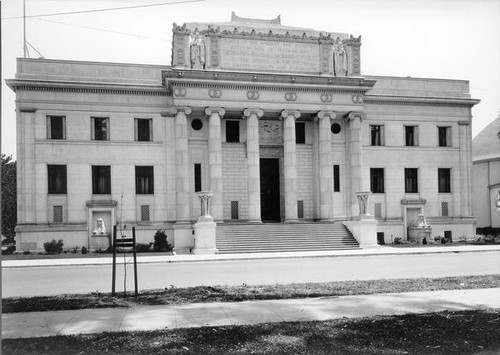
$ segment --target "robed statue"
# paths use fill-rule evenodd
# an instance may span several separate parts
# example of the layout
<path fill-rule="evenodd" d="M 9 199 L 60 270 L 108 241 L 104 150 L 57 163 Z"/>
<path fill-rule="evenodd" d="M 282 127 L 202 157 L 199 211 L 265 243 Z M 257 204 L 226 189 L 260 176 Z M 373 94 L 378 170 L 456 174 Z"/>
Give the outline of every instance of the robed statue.
<path fill-rule="evenodd" d="M 206 51 L 205 49 L 205 45 L 202 38 L 197 30 L 196 30 L 190 46 L 190 51 L 191 69 L 204 69 L 205 65 L 205 55 Z"/>
<path fill-rule="evenodd" d="M 335 76 L 346 76 L 347 74 L 347 54 L 345 50 L 342 42 L 338 36 L 334 43 L 334 51 L 333 55 L 334 73 Z"/>

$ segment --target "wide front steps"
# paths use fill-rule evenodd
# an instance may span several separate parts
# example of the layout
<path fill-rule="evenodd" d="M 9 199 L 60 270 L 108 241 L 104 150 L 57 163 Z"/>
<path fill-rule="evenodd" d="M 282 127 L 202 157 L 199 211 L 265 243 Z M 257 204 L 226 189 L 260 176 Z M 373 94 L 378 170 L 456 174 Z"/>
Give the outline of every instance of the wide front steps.
<path fill-rule="evenodd" d="M 345 226 L 340 222 L 333 223 L 273 223 L 251 224 L 247 223 L 235 224 L 230 223 L 217 225 L 216 236 L 216 245 L 219 254 L 240 253 L 292 252 L 303 251 L 321 251 L 355 249 L 359 248 L 359 244 Z"/>

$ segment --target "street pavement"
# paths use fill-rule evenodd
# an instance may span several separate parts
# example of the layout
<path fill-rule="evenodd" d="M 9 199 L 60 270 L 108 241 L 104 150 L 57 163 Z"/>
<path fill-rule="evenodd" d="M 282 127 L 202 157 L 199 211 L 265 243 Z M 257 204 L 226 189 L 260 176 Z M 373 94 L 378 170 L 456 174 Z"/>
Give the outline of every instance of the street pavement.
<path fill-rule="evenodd" d="M 366 249 L 312 253 L 287 253 L 207 255 L 140 256 L 138 270 L 139 290 L 162 289 L 168 287 L 187 287 L 203 285 L 259 285 L 338 281 L 460 276 L 500 274 L 500 246 L 455 246 L 408 248 L 397 248 L 386 246 Z M 4 261 L 2 273 L 3 282 L 2 297 L 28 296 L 37 296 L 111 291 L 111 266 L 107 258 L 87 258 L 85 259 L 67 259 Z M 133 289 L 133 271 L 131 257 L 126 257 L 127 265 L 123 266 L 123 258 L 119 257 L 117 271 L 117 291 L 123 291 L 125 278 L 128 291 Z"/>
<path fill-rule="evenodd" d="M 202 303 L 154 306 L 142 306 L 130 308 L 115 308 L 2 314 L 2 339 L 42 337 L 58 335 L 89 334 L 93 333 L 127 331 L 138 331 L 213 326 L 255 324 L 272 322 L 297 321 L 322 321 L 331 319 L 369 317 L 380 315 L 392 315 L 435 312 L 449 310 L 454 311 L 480 309 L 500 309 L 500 288 L 402 293 L 296 299 L 214 303 Z"/>

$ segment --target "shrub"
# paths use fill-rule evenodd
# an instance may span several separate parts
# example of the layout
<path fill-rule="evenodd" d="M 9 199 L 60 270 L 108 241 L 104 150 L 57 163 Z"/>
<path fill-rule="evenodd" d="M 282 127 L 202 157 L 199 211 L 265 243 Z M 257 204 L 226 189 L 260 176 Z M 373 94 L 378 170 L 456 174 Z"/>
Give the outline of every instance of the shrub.
<path fill-rule="evenodd" d="M 402 238 L 400 237 L 395 237 L 393 241 L 394 244 L 402 244 Z"/>
<path fill-rule="evenodd" d="M 442 237 L 438 235 L 434 237 L 435 244 L 436 243 L 441 243 L 442 241 Z"/>
<path fill-rule="evenodd" d="M 54 238 L 52 241 L 44 243 L 44 248 L 46 253 L 51 254 L 61 254 L 63 250 L 63 244 L 64 246 L 63 240 L 56 241 Z"/>
<path fill-rule="evenodd" d="M 16 247 L 12 245 L 8 246 L 7 247 L 5 250 L 2 250 L 2 254 L 5 255 L 12 255 L 13 253 L 16 249 Z"/>
<path fill-rule="evenodd" d="M 137 243 L 136 246 L 136 252 L 140 253 L 143 252 L 147 252 L 151 251 L 150 248 L 152 243 Z"/>
<path fill-rule="evenodd" d="M 87 254 L 88 252 L 87 248 L 84 246 L 82 246 L 81 251 L 82 254 Z"/>
<path fill-rule="evenodd" d="M 157 231 L 154 237 L 154 242 L 153 247 L 154 251 L 159 252 L 168 252 L 172 250 L 172 245 L 170 245 L 167 241 L 167 235 L 164 230 L 157 230 Z"/>

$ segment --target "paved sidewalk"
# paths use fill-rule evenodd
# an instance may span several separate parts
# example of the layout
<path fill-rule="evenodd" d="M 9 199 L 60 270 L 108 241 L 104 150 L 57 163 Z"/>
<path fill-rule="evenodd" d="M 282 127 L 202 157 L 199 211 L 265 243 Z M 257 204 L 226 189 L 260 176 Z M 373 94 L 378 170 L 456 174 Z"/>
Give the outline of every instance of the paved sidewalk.
<path fill-rule="evenodd" d="M 2 335 L 3 339 L 40 337 L 58 335 L 85 334 L 105 332 L 154 330 L 195 327 L 254 324 L 272 322 L 326 320 L 346 317 L 352 318 L 413 313 L 424 313 L 448 310 L 452 311 L 495 308 L 500 309 L 500 288 L 482 289 L 382 294 L 301 299 L 189 304 L 161 306 L 143 306 L 131 308 L 119 308 L 91 309 L 49 312 L 16 313 L 2 315 Z"/>
<path fill-rule="evenodd" d="M 149 256 L 142 254 L 138 254 L 138 263 L 164 263 L 232 260 L 265 259 L 295 258 L 306 257 L 331 257 L 354 256 L 379 255 L 431 254 L 448 253 L 473 252 L 500 251 L 500 245 L 449 245 L 451 246 L 421 247 L 415 247 L 407 248 L 403 247 L 381 246 L 374 246 L 361 249 L 325 251 L 301 252 L 250 253 L 230 254 L 194 255 L 195 254 L 161 255 Z M 2 260 L 2 268 L 49 266 L 76 265 L 107 265 L 112 263 L 112 256 L 108 257 L 66 258 L 46 259 Z"/>

